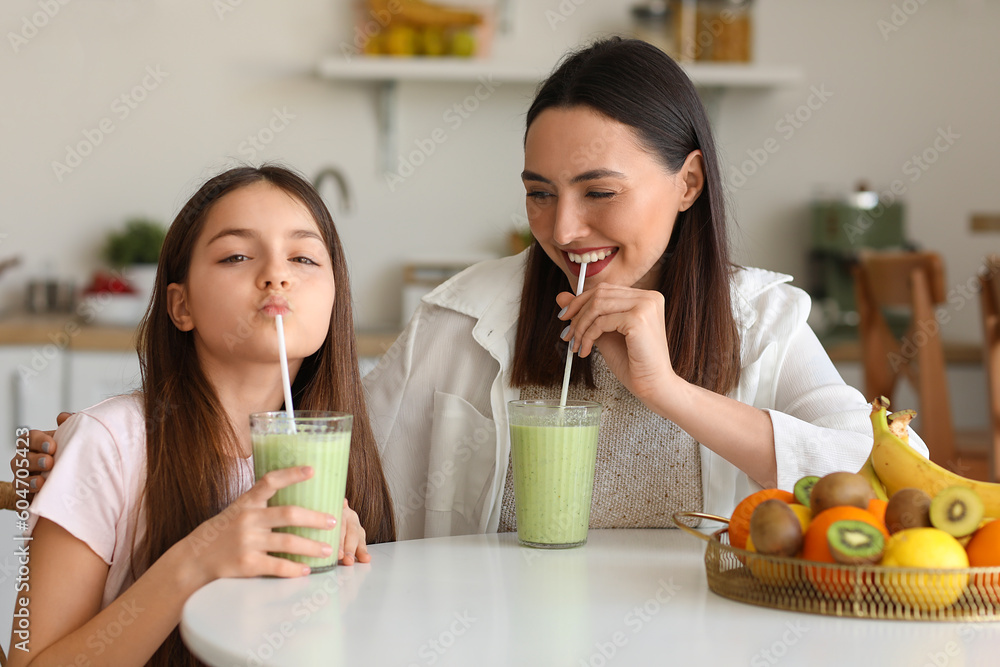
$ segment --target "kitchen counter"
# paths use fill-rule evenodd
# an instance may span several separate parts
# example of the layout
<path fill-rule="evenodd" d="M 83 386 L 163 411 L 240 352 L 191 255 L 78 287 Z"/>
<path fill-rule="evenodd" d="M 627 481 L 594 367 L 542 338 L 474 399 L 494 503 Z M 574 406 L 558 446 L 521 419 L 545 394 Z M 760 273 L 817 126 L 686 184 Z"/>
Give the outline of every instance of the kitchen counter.
<path fill-rule="evenodd" d="M 64 349 L 98 351 L 134 351 L 134 327 L 83 324 L 79 318 L 64 314 L 60 315 L 18 315 L 0 319 L 0 345 L 37 345 L 54 344 Z M 356 332 L 359 357 L 378 357 L 385 353 L 399 334 L 399 330 L 360 330 Z M 983 347 L 977 343 L 945 341 L 943 345 L 946 363 L 981 365 L 983 361 Z M 833 362 L 861 362 L 860 342 L 854 340 L 822 341 Z"/>
<path fill-rule="evenodd" d="M 128 326 L 86 325 L 79 318 L 66 314 L 56 315 L 17 315 L 0 320 L 0 345 L 54 345 L 61 349 L 96 351 L 112 351 L 129 352 L 135 349 L 135 328 Z M 362 357 L 376 357 L 382 355 L 391 345 L 400 332 L 395 330 L 357 331 L 358 354 Z"/>

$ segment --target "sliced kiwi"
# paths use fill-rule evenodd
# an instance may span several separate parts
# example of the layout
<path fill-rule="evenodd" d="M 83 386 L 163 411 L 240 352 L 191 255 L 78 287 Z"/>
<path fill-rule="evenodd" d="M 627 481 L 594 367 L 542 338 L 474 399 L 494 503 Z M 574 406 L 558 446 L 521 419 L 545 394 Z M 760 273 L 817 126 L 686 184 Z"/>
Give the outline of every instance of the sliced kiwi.
<path fill-rule="evenodd" d="M 952 486 L 944 489 L 937 493 L 931 502 L 929 510 L 930 521 L 933 526 L 957 538 L 961 538 L 971 534 L 977 529 L 984 515 L 984 506 L 981 499 L 973 489 L 962 486 Z"/>
<path fill-rule="evenodd" d="M 885 544 L 884 536 L 879 529 L 864 521 L 852 520 L 842 520 L 832 523 L 827 531 L 827 540 L 831 555 L 839 563 L 853 565 L 878 563 L 881 559 Z"/>
<path fill-rule="evenodd" d="M 920 527 L 932 527 L 929 511 L 931 503 L 931 498 L 925 491 L 915 488 L 903 488 L 893 494 L 886 507 L 885 519 L 886 527 L 890 535 L 905 529 Z"/>
<path fill-rule="evenodd" d="M 868 479 L 856 473 L 844 472 L 834 472 L 824 476 L 813 486 L 810 495 L 810 507 L 814 516 L 829 508 L 839 506 L 853 506 L 863 509 L 867 509 L 869 503 L 874 497 L 874 491 Z"/>
<path fill-rule="evenodd" d="M 796 500 L 801 504 L 810 508 L 810 494 L 813 487 L 820 478 L 817 476 L 808 475 L 803 477 L 796 482 L 793 489 L 793 493 Z"/>
<path fill-rule="evenodd" d="M 761 503 L 755 508 L 750 521 L 750 538 L 753 542 L 755 550 L 760 554 L 795 557 L 801 549 L 803 541 L 803 532 L 798 517 L 787 503 L 778 499 L 770 499 Z"/>

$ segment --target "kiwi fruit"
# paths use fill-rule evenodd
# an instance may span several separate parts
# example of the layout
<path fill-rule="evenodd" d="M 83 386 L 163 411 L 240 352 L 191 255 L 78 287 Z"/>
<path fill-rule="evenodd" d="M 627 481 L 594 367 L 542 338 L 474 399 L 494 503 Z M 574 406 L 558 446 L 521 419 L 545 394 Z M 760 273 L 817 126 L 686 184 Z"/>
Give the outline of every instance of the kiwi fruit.
<path fill-rule="evenodd" d="M 871 485 L 867 479 L 859 474 L 846 472 L 834 472 L 823 476 L 812 488 L 810 495 L 810 507 L 814 517 L 829 508 L 839 506 L 853 506 L 867 510 L 869 503 L 875 496 Z"/>
<path fill-rule="evenodd" d="M 852 520 L 841 520 L 831 524 L 827 531 L 827 541 L 830 552 L 836 562 L 849 565 L 874 564 L 880 562 L 885 546 L 885 538 L 879 529 L 864 521 Z"/>
<path fill-rule="evenodd" d="M 776 499 L 769 499 L 761 503 L 755 508 L 750 521 L 750 537 L 757 552 L 765 555 L 784 556 L 792 557 L 797 555 L 801 549 L 803 541 L 803 533 L 800 521 L 795 513 L 786 502 Z"/>
<path fill-rule="evenodd" d="M 930 502 L 929 515 L 932 526 L 941 530 L 957 538 L 961 538 L 971 534 L 977 529 L 984 515 L 984 506 L 981 499 L 973 489 L 962 486 L 952 486 L 939 491 Z"/>
<path fill-rule="evenodd" d="M 820 478 L 817 476 L 808 475 L 803 477 L 796 482 L 793 489 L 793 494 L 798 503 L 810 508 L 810 494 L 813 487 Z"/>
<path fill-rule="evenodd" d="M 932 527 L 929 511 L 931 503 L 931 497 L 925 491 L 915 488 L 903 488 L 894 493 L 886 505 L 885 521 L 886 527 L 890 535 L 905 529 L 921 527 Z"/>

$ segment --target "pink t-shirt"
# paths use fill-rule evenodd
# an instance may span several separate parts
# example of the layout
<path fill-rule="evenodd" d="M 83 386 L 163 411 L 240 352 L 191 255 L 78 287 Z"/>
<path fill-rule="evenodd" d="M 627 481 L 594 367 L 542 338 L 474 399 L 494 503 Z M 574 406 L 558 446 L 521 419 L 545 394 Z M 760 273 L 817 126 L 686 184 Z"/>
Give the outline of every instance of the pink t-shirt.
<path fill-rule="evenodd" d="M 57 524 L 88 545 L 109 567 L 102 603 L 102 610 L 135 581 L 131 575 L 131 554 L 134 531 L 141 539 L 145 529 L 145 517 L 138 506 L 146 475 L 146 433 L 141 393 L 111 398 L 73 415 L 56 432 L 57 449 L 56 464 L 30 506 L 28 530 L 32 531 L 40 516 Z M 241 462 L 236 491 L 239 496 L 253 484 L 252 459 Z"/>

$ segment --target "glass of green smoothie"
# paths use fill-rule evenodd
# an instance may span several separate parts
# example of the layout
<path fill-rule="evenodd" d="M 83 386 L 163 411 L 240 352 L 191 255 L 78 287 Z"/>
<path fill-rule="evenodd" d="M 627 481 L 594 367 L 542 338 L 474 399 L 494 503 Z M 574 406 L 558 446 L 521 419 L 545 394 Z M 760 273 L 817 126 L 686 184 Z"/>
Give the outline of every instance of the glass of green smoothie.
<path fill-rule="evenodd" d="M 335 529 L 328 530 L 291 526 L 272 529 L 327 543 L 333 547 L 333 554 L 325 559 L 284 553 L 272 554 L 309 566 L 314 573 L 330 570 L 336 566 L 340 536 L 340 523 L 344 502 L 353 418 L 351 414 L 337 412 L 296 410 L 292 418 L 285 412 L 267 412 L 250 414 L 255 479 L 259 479 L 268 472 L 284 468 L 309 465 L 314 469 L 314 476 L 307 480 L 281 489 L 267 502 L 269 506 L 294 505 L 334 515 L 338 521 Z"/>
<path fill-rule="evenodd" d="M 522 545 L 543 548 L 568 548 L 583 545 L 587 541 L 601 409 L 599 402 L 569 401 L 563 407 L 558 400 L 517 400 L 508 403 L 518 540 Z"/>

